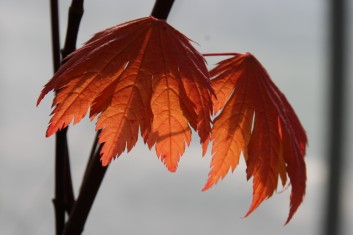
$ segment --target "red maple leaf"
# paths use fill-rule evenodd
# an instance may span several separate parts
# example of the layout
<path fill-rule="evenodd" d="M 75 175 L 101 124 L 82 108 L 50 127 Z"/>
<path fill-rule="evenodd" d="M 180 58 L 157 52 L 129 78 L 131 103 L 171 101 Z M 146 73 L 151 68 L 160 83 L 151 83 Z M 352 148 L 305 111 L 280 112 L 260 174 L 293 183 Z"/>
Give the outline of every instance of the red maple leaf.
<path fill-rule="evenodd" d="M 53 103 L 54 109 L 46 135 L 48 136 L 69 125 L 74 119 L 74 124 L 78 123 L 86 114 L 90 108 L 89 116 L 93 118 L 98 115 L 96 130 L 103 129 L 99 136 L 99 143 L 104 143 L 101 153 L 101 160 L 103 165 L 107 165 L 114 158 L 126 150 L 130 151 L 138 140 L 138 131 L 150 148 L 155 145 L 157 154 L 170 171 L 175 171 L 180 157 L 191 140 L 191 126 L 198 132 L 205 154 L 207 148 L 211 128 L 210 123 L 210 116 L 212 109 L 211 95 L 213 91 L 210 84 L 208 71 L 203 57 L 192 46 L 187 38 L 164 21 L 151 17 L 147 17 L 132 21 L 110 28 L 98 33 L 81 48 L 68 56 L 67 61 L 45 86 L 38 99 L 38 104 L 47 93 L 52 90 L 57 92 Z"/>
<path fill-rule="evenodd" d="M 247 166 L 247 179 L 253 178 L 253 201 L 246 216 L 259 206 L 261 202 L 271 196 L 277 188 L 278 180 L 280 178 L 283 186 L 285 186 L 288 174 L 292 188 L 289 217 L 286 222 L 287 224 L 301 203 L 305 194 L 306 170 L 304 158 L 307 141 L 305 132 L 292 108 L 284 96 L 271 80 L 268 74 L 259 62 L 252 54 L 237 54 L 233 57 L 220 62 L 209 74 L 214 78 L 211 82 L 217 96 L 214 102 L 214 114 L 223 109 L 221 113 L 215 118 L 212 133 L 213 144 L 212 151 L 213 157 L 208 181 L 203 190 L 208 189 L 227 174 L 231 168 L 233 172 L 239 161 L 241 151 L 245 158 Z"/>

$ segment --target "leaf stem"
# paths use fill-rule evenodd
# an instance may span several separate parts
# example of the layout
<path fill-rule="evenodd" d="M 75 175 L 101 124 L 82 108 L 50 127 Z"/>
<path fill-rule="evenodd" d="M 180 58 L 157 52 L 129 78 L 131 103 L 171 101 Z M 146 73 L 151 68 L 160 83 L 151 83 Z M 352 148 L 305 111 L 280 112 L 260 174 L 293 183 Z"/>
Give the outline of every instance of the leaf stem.
<path fill-rule="evenodd" d="M 233 56 L 240 55 L 240 53 L 235 53 L 236 52 L 232 53 L 206 53 L 201 55 L 205 57 L 206 56 Z"/>

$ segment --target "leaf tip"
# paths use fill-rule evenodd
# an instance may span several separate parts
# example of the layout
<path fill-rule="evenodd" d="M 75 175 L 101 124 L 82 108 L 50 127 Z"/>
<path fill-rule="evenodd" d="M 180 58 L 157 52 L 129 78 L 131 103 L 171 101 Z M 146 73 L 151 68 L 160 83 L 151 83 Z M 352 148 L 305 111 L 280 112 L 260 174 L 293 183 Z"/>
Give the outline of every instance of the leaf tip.
<path fill-rule="evenodd" d="M 104 152 L 102 151 L 100 152 L 101 156 L 100 161 L 101 161 L 102 167 L 107 167 L 110 163 L 112 160 L 112 158 L 110 157 L 105 156 Z"/>
<path fill-rule="evenodd" d="M 290 210 L 290 212 L 288 216 L 286 222 L 285 220 L 284 226 L 288 224 L 291 220 L 293 217 L 295 213 L 298 208 L 298 207 L 295 208 L 291 207 Z"/>
<path fill-rule="evenodd" d="M 173 173 L 176 172 L 177 168 L 178 167 L 168 167 L 168 171 Z"/>
<path fill-rule="evenodd" d="M 166 158 L 165 157 L 160 159 L 162 160 L 162 161 L 167 168 L 169 172 L 173 173 L 176 172 L 176 171 L 178 167 L 178 162 L 170 162 L 166 161 Z"/>
<path fill-rule="evenodd" d="M 245 218 L 249 216 L 256 208 L 254 208 L 251 206 L 242 218 Z"/>
<path fill-rule="evenodd" d="M 202 190 L 203 191 L 205 191 L 209 189 L 214 185 L 216 184 L 219 179 L 219 178 L 216 177 L 210 174 L 209 173 L 209 177 L 207 181 Z"/>
<path fill-rule="evenodd" d="M 211 184 L 208 182 L 207 182 L 202 189 L 202 192 L 206 191 L 213 185 Z"/>
<path fill-rule="evenodd" d="M 47 93 L 46 92 L 45 93 L 43 89 L 39 96 L 36 103 L 36 106 L 38 106 Z"/>
<path fill-rule="evenodd" d="M 203 158 L 206 154 L 210 140 L 210 139 L 209 135 L 206 140 L 202 142 L 201 141 L 202 147 L 202 156 Z"/>
<path fill-rule="evenodd" d="M 108 166 L 110 162 L 105 160 L 101 158 L 102 167 L 107 167 Z"/>
<path fill-rule="evenodd" d="M 247 52 L 243 54 L 245 55 L 243 56 L 248 57 L 254 57 L 250 52 Z"/>
<path fill-rule="evenodd" d="M 43 97 L 40 96 L 37 100 L 36 105 L 38 107 L 40 103 L 43 98 Z"/>
<path fill-rule="evenodd" d="M 49 137 L 54 134 L 58 131 L 58 129 L 53 127 L 54 126 L 49 125 L 48 130 L 47 128 L 46 135 L 44 136 Z"/>

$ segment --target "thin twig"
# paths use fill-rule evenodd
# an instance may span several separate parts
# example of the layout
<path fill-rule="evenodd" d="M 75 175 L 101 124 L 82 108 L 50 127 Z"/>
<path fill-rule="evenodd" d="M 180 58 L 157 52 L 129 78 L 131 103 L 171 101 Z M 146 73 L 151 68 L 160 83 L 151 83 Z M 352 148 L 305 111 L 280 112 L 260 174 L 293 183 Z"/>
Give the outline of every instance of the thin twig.
<path fill-rule="evenodd" d="M 59 69 L 61 61 L 60 54 L 60 45 L 59 26 L 58 6 L 58 4 L 57 0 L 51 0 L 50 3 L 51 22 L 51 26 L 52 46 L 52 51 L 53 61 L 54 73 Z"/>
<path fill-rule="evenodd" d="M 72 0 L 71 5 L 69 9 L 68 22 L 66 38 L 64 47 L 62 50 L 62 56 L 65 62 L 65 57 L 74 51 L 76 48 L 77 37 L 80 24 L 84 11 L 83 4 L 84 0 Z"/>
<path fill-rule="evenodd" d="M 73 52 L 76 48 L 77 37 L 81 20 L 83 13 L 83 0 L 73 0 L 69 9 L 67 30 L 65 43 L 64 47 L 61 52 L 63 59 L 61 63 L 65 63 L 65 59 L 67 55 Z M 67 130 L 63 133 L 65 140 L 66 146 L 60 145 L 66 150 L 64 159 L 64 196 L 66 212 L 67 211 L 69 215 L 74 204 L 74 196 L 72 182 L 71 178 L 69 157 L 68 150 L 66 133 L 68 128 L 64 128 Z"/>
<path fill-rule="evenodd" d="M 66 129 L 56 133 L 55 154 L 55 197 L 53 201 L 55 209 L 56 223 L 56 235 L 62 234 L 65 222 L 65 175 L 65 161 L 64 159 L 68 157 L 67 143 L 66 138 Z"/>
<path fill-rule="evenodd" d="M 93 159 L 92 164 L 89 164 L 88 169 L 85 171 L 89 172 L 86 177 L 85 181 L 82 183 L 80 192 L 77 200 L 73 208 L 68 221 L 66 224 L 63 235 L 72 235 L 81 234 L 84 229 L 84 225 L 88 216 L 90 210 L 92 206 L 96 195 L 98 191 L 106 171 L 108 167 L 102 167 L 100 160 L 100 153 L 102 146 L 101 144 L 97 150 Z"/>
<path fill-rule="evenodd" d="M 69 155 L 67 139 L 67 127 L 56 134 L 55 155 L 55 197 L 53 201 L 55 209 L 56 223 L 56 234 L 62 234 L 65 223 L 65 210 L 70 214 L 74 201 L 74 197 L 71 177 Z M 79 8 L 80 3 L 84 1 L 73 1 L 70 8 L 68 24 L 68 28 L 65 45 L 62 54 L 63 54 L 63 58 L 75 50 L 76 41 L 80 22 L 83 12 L 83 8 Z M 62 63 L 60 55 L 59 19 L 58 4 L 58 0 L 51 0 L 50 3 L 52 38 L 52 46 L 54 70 L 56 72 Z M 77 17 L 77 12 L 81 12 L 81 16 Z"/>
<path fill-rule="evenodd" d="M 74 195 L 72 181 L 70 163 L 68 144 L 67 137 L 67 133 L 68 127 L 58 133 L 62 133 L 66 136 L 64 137 L 63 138 L 64 143 L 63 147 L 64 151 L 65 151 L 63 156 L 64 164 L 64 170 L 63 168 L 64 176 L 64 202 L 65 210 L 69 215 L 70 213 L 74 203 Z"/>
<path fill-rule="evenodd" d="M 66 202 L 68 201 L 68 197 L 66 197 L 65 188 L 66 184 L 71 184 L 71 180 L 69 167 L 68 162 L 68 151 L 66 133 L 66 129 L 56 134 L 55 155 L 55 196 L 53 200 L 54 207 L 55 211 L 56 227 L 56 235 L 62 234 L 64 228 L 65 220 L 65 216 Z M 58 4 L 57 0 L 51 0 L 50 3 L 51 23 L 52 45 L 53 62 L 54 72 L 58 70 L 60 66 L 61 57 L 60 56 L 60 44 L 59 27 Z M 68 170 L 68 174 L 66 173 Z"/>
<path fill-rule="evenodd" d="M 86 169 L 84 174 L 82 182 L 85 182 L 87 180 L 88 170 L 89 168 L 90 170 L 90 165 L 93 164 L 96 151 L 97 151 L 97 147 L 99 147 L 98 145 L 99 135 L 101 131 L 100 129 L 99 131 L 97 131 L 94 142 L 93 143 L 91 150 L 90 155 L 88 159 L 87 166 L 86 164 Z"/>

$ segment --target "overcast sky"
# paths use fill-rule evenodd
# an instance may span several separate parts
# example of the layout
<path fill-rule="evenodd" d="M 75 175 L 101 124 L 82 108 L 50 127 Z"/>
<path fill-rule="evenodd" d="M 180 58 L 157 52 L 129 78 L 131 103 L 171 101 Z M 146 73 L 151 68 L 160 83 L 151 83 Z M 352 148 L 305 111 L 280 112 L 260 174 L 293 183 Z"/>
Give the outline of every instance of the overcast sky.
<path fill-rule="evenodd" d="M 252 182 L 246 182 L 244 162 L 232 173 L 207 192 L 200 191 L 206 181 L 211 157 L 209 152 L 203 159 L 197 136 L 182 158 L 177 173 L 170 173 L 151 151 L 139 141 L 134 150 L 111 163 L 88 219 L 84 234 L 182 234 L 186 235 L 197 234 L 211 235 L 216 234 L 260 234 L 311 235 L 320 233 L 326 182 L 325 150 L 327 90 L 327 6 L 323 0 L 300 1 L 265 0 L 176 0 L 168 21 L 173 26 L 197 43 L 196 47 L 201 53 L 222 52 L 251 52 L 262 62 L 274 81 L 286 96 L 296 111 L 309 136 L 309 145 L 306 158 L 308 175 L 307 192 L 304 202 L 288 226 L 283 226 L 288 214 L 290 189 L 275 195 L 264 203 L 246 219 L 242 218 L 251 203 Z M 2 0 L 0 6 L 0 137 L 1 144 L 0 155 L 0 234 L 52 234 L 54 230 L 54 214 L 51 200 L 53 196 L 54 138 L 45 138 L 45 132 L 49 118 L 52 94 L 48 95 L 38 108 L 34 107 L 41 88 L 52 76 L 49 11 L 49 1 L 39 0 L 32 1 Z M 95 33 L 113 25 L 149 15 L 154 4 L 154 0 L 107 0 L 103 1 L 86 1 L 85 10 L 80 29 L 78 46 L 83 44 Z M 76 195 L 94 135 L 94 124 L 85 118 L 80 124 L 70 128 L 69 137 L 72 171 Z M 351 198 L 353 188 L 348 179 L 352 179 L 353 173 L 346 173 L 345 189 L 345 218 L 344 230 L 346 235 L 353 233 L 353 226 L 350 220 L 353 216 L 353 204 Z M 60 1 L 61 43 L 65 36 L 68 1 Z M 351 160 L 346 160 L 347 169 L 353 165 Z M 351 124 L 347 129 L 352 137 L 353 129 Z M 350 79 L 347 87 L 353 87 L 353 83 Z M 209 61 L 210 67 L 215 63 L 214 59 Z M 348 120 L 353 117 L 351 108 Z"/>

